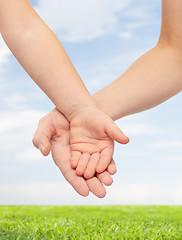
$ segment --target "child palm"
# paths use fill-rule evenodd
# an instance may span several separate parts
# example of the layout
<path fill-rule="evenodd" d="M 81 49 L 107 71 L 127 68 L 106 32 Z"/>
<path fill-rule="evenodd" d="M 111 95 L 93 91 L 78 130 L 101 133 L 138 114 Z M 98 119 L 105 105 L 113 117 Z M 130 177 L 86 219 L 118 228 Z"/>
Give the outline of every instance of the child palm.
<path fill-rule="evenodd" d="M 96 172 L 99 173 L 103 172 L 108 166 L 111 162 L 114 150 L 114 140 L 125 145 L 129 140 L 115 124 L 113 120 L 108 116 L 104 113 L 96 109 L 91 109 L 93 110 L 84 111 L 78 114 L 76 117 L 72 118 L 70 125 L 70 141 L 72 154 L 71 159 L 71 164 L 72 168 L 76 168 L 76 172 L 78 176 L 84 175 L 85 178 L 91 178 Z"/>

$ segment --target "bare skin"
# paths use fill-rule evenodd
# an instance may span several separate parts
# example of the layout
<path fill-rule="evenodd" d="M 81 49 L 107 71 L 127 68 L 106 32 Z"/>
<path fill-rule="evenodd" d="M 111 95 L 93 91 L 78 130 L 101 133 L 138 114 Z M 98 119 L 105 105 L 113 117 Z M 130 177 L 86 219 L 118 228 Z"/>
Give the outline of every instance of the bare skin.
<path fill-rule="evenodd" d="M 71 140 L 74 144 L 81 143 L 73 140 L 78 137 L 74 133 L 79 134 L 74 129 L 80 129 L 81 140 L 86 149 L 88 142 L 97 148 L 97 153 L 101 156 L 102 152 L 98 146 L 97 141 L 94 144 L 92 140 L 94 121 L 88 121 L 88 116 L 82 112 L 88 113 L 92 109 L 95 115 L 96 111 L 107 127 L 108 120 L 114 126 L 111 118 L 114 120 L 127 115 L 146 110 L 159 104 L 181 91 L 182 87 L 182 75 L 181 71 L 182 57 L 182 27 L 181 18 L 182 8 L 180 0 L 166 0 L 162 1 L 162 25 L 160 38 L 156 46 L 143 56 L 136 61 L 124 74 L 111 84 L 99 92 L 92 99 L 82 81 L 72 64 L 63 47 L 57 38 L 36 13 L 31 6 L 28 0 L 2 0 L 0 3 L 0 29 L 2 36 L 13 53 L 24 68 L 32 78 L 50 98 L 55 104 L 59 111 L 63 113 L 70 123 L 73 128 Z M 127 143 L 128 139 L 122 132 L 118 133 L 118 129 L 113 126 L 114 136 L 122 134 L 122 142 Z M 99 139 L 104 142 L 102 137 L 107 131 L 107 139 L 112 137 L 108 135 L 110 128 L 95 137 L 95 140 Z M 89 162 L 87 149 L 87 156 L 85 161 L 89 170 L 90 162 L 96 163 L 95 156 Z M 43 151 L 47 151 L 46 147 L 40 142 L 39 146 Z M 83 156 L 85 151 L 78 149 L 81 154 L 79 160 L 83 160 Z M 82 122 L 89 123 L 89 127 L 83 129 Z M 89 140 L 85 141 L 85 133 L 89 133 Z M 111 152 L 112 150 L 111 140 L 107 141 Z M 62 165 L 61 168 L 63 172 L 66 165 Z M 105 162 L 102 168 L 105 169 Z M 100 109 L 106 113 L 101 113 Z M 109 159 L 111 164 L 112 158 Z M 73 181 L 69 180 L 73 185 Z M 95 124 L 99 123 L 96 120 Z"/>
<path fill-rule="evenodd" d="M 93 169 L 93 163 L 99 162 L 97 170 L 102 173 L 108 166 L 112 160 L 113 146 L 113 141 L 115 140 L 125 145 L 129 140 L 115 124 L 113 120 L 103 112 L 102 113 L 89 93 L 59 40 L 49 28 L 42 20 L 32 7 L 28 0 L 0 0 L 0 31 L 4 40 L 14 55 L 22 66 L 39 87 L 43 90 L 52 101 L 60 112 L 67 118 L 70 124 L 71 157 L 74 159 L 76 155 L 79 164 L 76 172 L 79 175 L 84 172 L 87 167 L 89 170 L 92 165 L 93 176 L 96 171 L 96 165 Z M 94 130 L 93 125 L 97 126 L 98 122 L 93 116 L 99 115 L 101 120 L 100 125 L 104 125 L 103 132 Z M 92 177 L 86 172 L 86 177 Z M 79 133 L 79 139 L 75 134 Z M 93 150 L 88 149 L 89 145 Z M 93 158 L 90 155 L 95 154 Z M 86 166 L 91 161 L 92 163 Z"/>
<path fill-rule="evenodd" d="M 125 116 L 146 110 L 156 106 L 170 98 L 182 90 L 182 72 L 181 68 L 182 64 L 182 5 L 180 0 L 176 0 L 172 1 L 168 0 L 162 0 L 162 20 L 161 33 L 157 45 L 133 63 L 129 69 L 112 83 L 101 90 L 94 95 L 94 99 L 97 103 L 102 111 L 106 113 L 114 120 L 121 118 Z"/>
<path fill-rule="evenodd" d="M 88 180 L 85 179 L 81 176 L 77 176 L 76 170 L 71 167 L 71 161 L 70 163 L 71 156 L 70 141 L 69 143 L 70 138 L 69 123 L 61 113 L 56 109 L 55 109 L 45 116 L 40 120 L 39 125 L 34 137 L 33 142 L 38 149 L 41 143 L 45 147 L 42 150 L 42 154 L 45 156 L 49 154 L 51 149 L 53 159 L 55 163 L 61 171 L 66 180 L 70 183 L 77 192 L 79 194 L 83 196 L 87 196 L 91 191 L 95 195 L 100 198 L 105 197 L 106 191 L 103 185 L 109 186 L 112 184 L 113 180 L 111 176 L 116 173 L 116 167 L 113 159 L 106 170 L 102 173 L 95 176 Z"/>
<path fill-rule="evenodd" d="M 113 155 L 114 149 L 114 140 L 119 143 L 124 144 L 128 142 L 127 137 L 123 139 L 123 135 L 120 130 L 113 122 L 110 118 L 103 117 L 103 113 L 95 110 L 96 109 L 89 109 L 86 111 L 81 112 L 78 116 L 74 118 L 70 125 L 70 144 L 72 152 L 71 161 L 71 166 L 76 169 L 76 174 L 79 176 L 85 175 L 83 176 L 88 179 L 94 176 L 95 172 L 102 173 L 109 165 L 111 161 Z"/>
<path fill-rule="evenodd" d="M 182 5 L 180 0 L 164 0 L 162 3 L 162 25 L 159 40 L 156 46 L 140 58 L 122 75 L 112 83 L 94 95 L 93 98 L 102 111 L 103 111 L 114 120 L 131 114 L 149 109 L 165 101 L 182 90 L 182 72 L 181 68 L 182 64 Z M 43 135 L 40 134 L 39 139 L 39 145 L 43 140 Z M 70 182 L 73 186 L 73 181 Z M 63 169 L 64 165 L 60 167 Z"/>

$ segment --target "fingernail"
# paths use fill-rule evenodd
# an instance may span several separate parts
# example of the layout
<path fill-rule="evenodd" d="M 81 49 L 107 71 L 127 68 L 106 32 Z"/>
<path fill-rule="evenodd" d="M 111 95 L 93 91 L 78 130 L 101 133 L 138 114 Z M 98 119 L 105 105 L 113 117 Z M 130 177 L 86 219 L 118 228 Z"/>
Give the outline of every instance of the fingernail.
<path fill-rule="evenodd" d="M 43 153 L 45 148 L 41 143 L 39 146 L 39 149 L 43 155 Z"/>

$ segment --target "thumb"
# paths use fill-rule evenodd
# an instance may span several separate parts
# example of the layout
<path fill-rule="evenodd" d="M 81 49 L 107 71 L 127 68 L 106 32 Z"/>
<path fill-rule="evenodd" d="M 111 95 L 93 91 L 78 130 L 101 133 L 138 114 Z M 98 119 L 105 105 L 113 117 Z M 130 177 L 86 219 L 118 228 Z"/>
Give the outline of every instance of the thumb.
<path fill-rule="evenodd" d="M 106 132 L 110 138 L 121 144 L 127 144 L 129 142 L 129 138 L 125 135 L 124 134 L 120 129 L 114 122 L 114 121 L 111 120 L 110 122 L 109 120 L 106 126 Z"/>
<path fill-rule="evenodd" d="M 34 146 L 39 149 L 44 156 L 50 155 L 49 154 L 51 150 L 51 146 L 50 141 L 52 134 L 51 136 L 51 132 L 48 127 L 49 126 L 46 126 L 42 123 L 40 121 L 37 129 L 35 133 L 32 141 Z"/>

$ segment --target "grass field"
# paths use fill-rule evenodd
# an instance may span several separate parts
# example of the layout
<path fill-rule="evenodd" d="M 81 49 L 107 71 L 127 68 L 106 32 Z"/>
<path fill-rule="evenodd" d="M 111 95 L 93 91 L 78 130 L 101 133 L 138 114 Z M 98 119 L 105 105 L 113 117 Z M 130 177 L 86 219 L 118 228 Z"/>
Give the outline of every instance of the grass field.
<path fill-rule="evenodd" d="M 0 240 L 13 240 L 39 239 L 43 240 L 52 239 L 58 239 L 56 240 L 67 239 L 73 240 L 76 239 L 91 239 L 95 240 L 120 239 L 148 239 L 154 239 L 158 240 L 163 239 L 169 239 L 173 240 L 178 239 L 182 240 L 182 207 L 174 206 L 91 206 L 28 206 L 0 206 Z"/>

